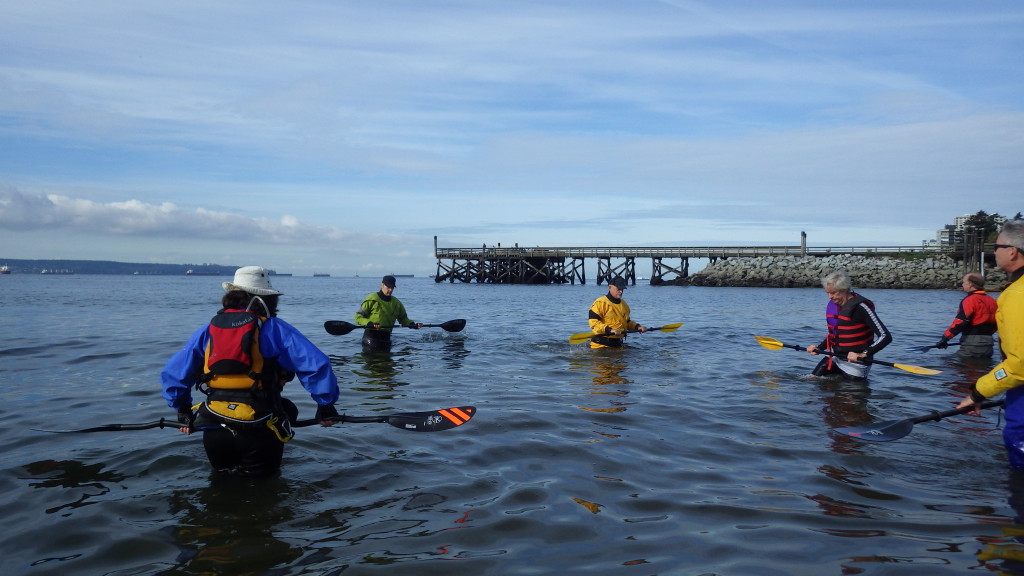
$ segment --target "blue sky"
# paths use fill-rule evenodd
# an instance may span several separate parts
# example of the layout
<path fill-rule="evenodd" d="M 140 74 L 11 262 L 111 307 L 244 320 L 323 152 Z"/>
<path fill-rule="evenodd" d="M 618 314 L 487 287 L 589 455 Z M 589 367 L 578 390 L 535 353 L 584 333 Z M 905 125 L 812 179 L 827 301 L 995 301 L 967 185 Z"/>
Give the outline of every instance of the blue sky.
<path fill-rule="evenodd" d="M 0 3 L 0 257 L 85 259 L 179 263 L 259 264 L 294 274 L 434 273 L 433 236 L 442 247 L 493 245 L 591 246 L 797 244 L 802 229 L 814 245 L 915 245 L 957 216 L 982 210 L 1011 216 L 1024 209 L 1024 7 L 1020 0 L 891 2 L 603 0 L 423 1 L 70 1 L 35 0 Z"/>

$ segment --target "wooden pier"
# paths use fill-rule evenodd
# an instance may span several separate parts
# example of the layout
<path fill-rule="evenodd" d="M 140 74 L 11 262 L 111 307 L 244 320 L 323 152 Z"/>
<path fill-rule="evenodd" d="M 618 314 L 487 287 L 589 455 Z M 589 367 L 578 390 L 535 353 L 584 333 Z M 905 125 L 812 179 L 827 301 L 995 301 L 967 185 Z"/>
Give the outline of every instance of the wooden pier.
<path fill-rule="evenodd" d="M 587 284 L 585 260 L 597 260 L 595 281 L 599 285 L 620 276 L 633 286 L 637 281 L 636 259 L 651 259 L 650 284 L 673 284 L 677 279 L 689 277 L 689 259 L 702 258 L 714 262 L 721 258 L 769 256 L 827 256 L 843 254 L 885 256 L 929 253 L 939 255 L 945 253 L 934 247 L 912 246 L 855 247 L 763 246 L 676 247 L 519 247 L 439 248 L 434 238 L 437 263 L 435 282 L 530 284 Z"/>

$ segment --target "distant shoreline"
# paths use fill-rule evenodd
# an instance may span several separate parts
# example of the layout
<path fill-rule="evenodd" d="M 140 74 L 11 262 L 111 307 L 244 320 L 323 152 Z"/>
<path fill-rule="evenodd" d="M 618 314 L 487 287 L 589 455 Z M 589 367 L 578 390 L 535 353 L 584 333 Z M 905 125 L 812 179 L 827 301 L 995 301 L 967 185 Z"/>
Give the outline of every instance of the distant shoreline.
<path fill-rule="evenodd" d="M 11 274 L 94 274 L 125 275 L 184 275 L 207 276 L 232 276 L 239 266 L 212 264 L 171 264 L 137 263 L 109 261 L 61 259 L 24 259 L 0 258 L 0 265 L 7 266 Z"/>

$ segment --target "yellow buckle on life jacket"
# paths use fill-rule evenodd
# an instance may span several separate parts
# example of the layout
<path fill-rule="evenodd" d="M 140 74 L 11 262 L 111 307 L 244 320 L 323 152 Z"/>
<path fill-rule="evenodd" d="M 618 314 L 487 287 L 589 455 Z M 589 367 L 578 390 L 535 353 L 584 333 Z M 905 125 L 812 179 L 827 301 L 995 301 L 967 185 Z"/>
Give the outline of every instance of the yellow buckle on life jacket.
<path fill-rule="evenodd" d="M 267 427 L 272 431 L 282 443 L 288 442 L 294 435 L 294 431 L 291 429 L 290 424 L 287 420 L 283 421 L 284 432 L 276 425 L 280 420 L 278 416 L 274 416 L 267 420 L 266 423 Z"/>

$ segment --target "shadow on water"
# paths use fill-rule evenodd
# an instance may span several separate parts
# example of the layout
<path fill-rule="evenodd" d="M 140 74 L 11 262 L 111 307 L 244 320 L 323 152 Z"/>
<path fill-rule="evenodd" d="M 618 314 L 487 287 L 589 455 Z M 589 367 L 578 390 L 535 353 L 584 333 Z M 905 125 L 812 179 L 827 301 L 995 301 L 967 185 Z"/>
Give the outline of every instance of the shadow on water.
<path fill-rule="evenodd" d="M 66 509 L 73 509 L 96 503 L 97 500 L 111 491 L 110 485 L 119 483 L 127 478 L 123 475 L 112 471 L 104 471 L 104 464 L 87 464 L 74 460 L 43 460 L 26 464 L 24 468 L 32 480 L 28 485 L 34 488 L 52 489 L 59 488 L 76 495 L 75 499 L 44 510 L 46 514 L 58 513 Z"/>

